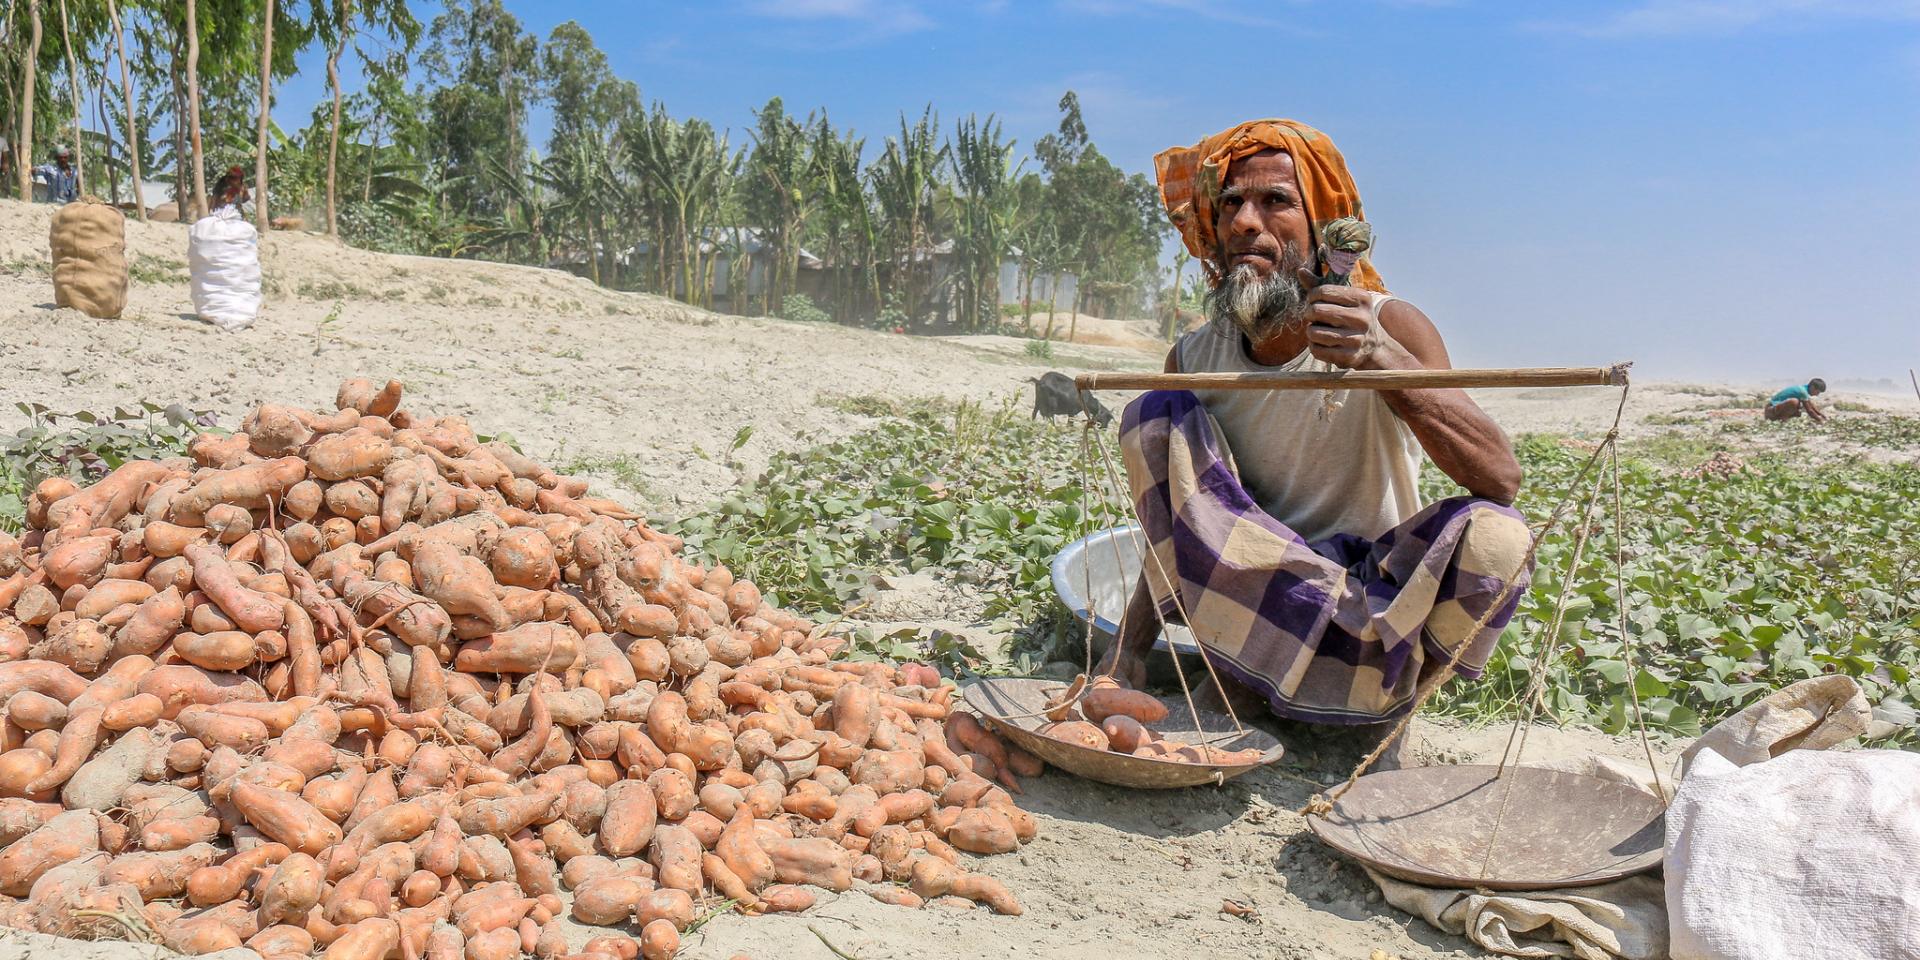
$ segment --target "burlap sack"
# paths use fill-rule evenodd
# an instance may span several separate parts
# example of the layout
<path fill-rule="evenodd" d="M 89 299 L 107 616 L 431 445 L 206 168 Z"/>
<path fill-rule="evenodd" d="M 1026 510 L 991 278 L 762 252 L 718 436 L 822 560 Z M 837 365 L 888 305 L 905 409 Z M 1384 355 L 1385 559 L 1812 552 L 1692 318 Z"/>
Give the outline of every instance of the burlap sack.
<path fill-rule="evenodd" d="M 129 282 L 124 240 L 124 216 L 117 208 L 90 197 L 65 205 L 53 215 L 50 236 L 56 306 L 76 308 L 96 318 L 117 318 L 125 308 Z"/>

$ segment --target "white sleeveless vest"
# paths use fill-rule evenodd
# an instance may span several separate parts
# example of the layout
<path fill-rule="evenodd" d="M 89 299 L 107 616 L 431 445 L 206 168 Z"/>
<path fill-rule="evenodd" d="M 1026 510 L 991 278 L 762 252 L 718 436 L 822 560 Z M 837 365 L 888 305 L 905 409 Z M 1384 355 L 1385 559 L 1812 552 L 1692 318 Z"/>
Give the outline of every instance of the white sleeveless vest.
<path fill-rule="evenodd" d="M 1392 411 L 1378 390 L 1335 390 L 1333 399 L 1341 405 L 1323 420 L 1325 390 L 1219 391 L 1194 391 L 1215 419 L 1247 490 L 1266 512 L 1311 542 L 1345 532 L 1373 539 L 1422 510 L 1418 485 L 1423 450 L 1409 427 Z M 1261 366 L 1248 358 L 1241 332 L 1231 324 L 1217 321 L 1182 337 L 1174 348 L 1181 373 L 1224 372 L 1330 371 L 1336 368 L 1305 351 L 1278 367 Z M 1383 304 L 1396 298 L 1377 296 L 1373 309 L 1376 324 Z"/>

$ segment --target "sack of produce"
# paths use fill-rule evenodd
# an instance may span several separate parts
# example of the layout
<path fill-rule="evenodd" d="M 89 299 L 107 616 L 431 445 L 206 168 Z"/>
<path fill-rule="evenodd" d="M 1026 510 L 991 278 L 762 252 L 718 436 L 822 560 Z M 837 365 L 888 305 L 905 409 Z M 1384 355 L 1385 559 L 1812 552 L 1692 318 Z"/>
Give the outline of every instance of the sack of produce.
<path fill-rule="evenodd" d="M 197 221 L 190 227 L 188 252 L 193 305 L 197 315 L 230 333 L 249 327 L 258 315 L 261 302 L 261 277 L 257 232 L 236 206 L 226 206 Z"/>
<path fill-rule="evenodd" d="M 90 197 L 62 206 L 52 217 L 50 240 L 56 306 L 76 308 L 95 318 L 117 318 L 125 307 L 128 289 L 128 273 L 124 241 L 124 215 L 115 207 Z"/>

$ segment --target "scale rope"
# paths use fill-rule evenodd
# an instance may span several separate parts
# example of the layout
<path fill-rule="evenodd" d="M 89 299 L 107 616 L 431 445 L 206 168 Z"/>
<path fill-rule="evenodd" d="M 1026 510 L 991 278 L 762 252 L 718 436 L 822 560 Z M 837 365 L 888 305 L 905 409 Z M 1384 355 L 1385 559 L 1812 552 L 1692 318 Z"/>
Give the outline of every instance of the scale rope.
<path fill-rule="evenodd" d="M 1594 515 L 1610 479 L 1614 535 L 1613 574 L 1617 621 L 1626 666 L 1633 722 L 1662 804 L 1669 800 L 1646 728 L 1636 682 L 1638 670 L 1634 639 L 1629 630 L 1624 566 L 1624 499 L 1617 446 L 1630 390 L 1626 363 L 1606 368 L 1560 368 L 1541 370 L 1348 371 L 1325 374 L 1084 374 L 1076 379 L 1086 421 L 1081 442 L 1081 524 L 1084 536 L 1092 535 L 1093 516 L 1088 508 L 1089 464 L 1096 446 L 1108 485 L 1140 532 L 1136 536 L 1143 559 L 1150 556 L 1182 622 L 1190 623 L 1177 581 L 1168 575 L 1163 558 L 1145 542 L 1144 525 L 1131 495 L 1120 485 L 1103 432 L 1095 426 L 1086 402 L 1094 389 L 1328 389 L 1332 387 L 1367 389 L 1605 385 L 1621 387 L 1612 426 L 1592 451 L 1543 523 L 1536 527 L 1519 565 L 1468 635 L 1478 635 L 1513 596 L 1520 575 L 1533 566 L 1541 546 L 1578 504 L 1582 516 L 1547 631 L 1529 671 L 1528 685 L 1494 777 L 1504 784 L 1499 809 L 1481 861 L 1480 878 L 1486 879 L 1511 798 L 1513 779 L 1503 775 L 1523 757 L 1529 732 L 1545 705 L 1547 673 L 1561 648 L 1560 637 L 1576 576 L 1594 530 Z M 1433 695 L 1457 674 L 1459 662 L 1471 644 L 1460 643 L 1446 662 L 1421 681 L 1410 705 L 1384 739 L 1358 763 L 1346 780 L 1325 794 L 1315 794 L 1297 813 L 1325 818 L 1337 802 L 1402 735 Z M 1196 635 L 1200 657 L 1237 733 L 1245 731 L 1211 659 Z M 1088 612 L 1084 636 L 1087 676 L 1093 673 L 1092 638 L 1094 627 L 1091 563 L 1084 563 Z M 1176 651 L 1170 650 L 1183 697 L 1198 729 L 1202 726 L 1185 670 Z M 1159 603 L 1152 607 L 1163 632 L 1169 623 Z M 1109 538 L 1117 569 L 1122 569 L 1117 538 Z M 1125 633 L 1126 612 L 1116 626 L 1116 644 Z"/>

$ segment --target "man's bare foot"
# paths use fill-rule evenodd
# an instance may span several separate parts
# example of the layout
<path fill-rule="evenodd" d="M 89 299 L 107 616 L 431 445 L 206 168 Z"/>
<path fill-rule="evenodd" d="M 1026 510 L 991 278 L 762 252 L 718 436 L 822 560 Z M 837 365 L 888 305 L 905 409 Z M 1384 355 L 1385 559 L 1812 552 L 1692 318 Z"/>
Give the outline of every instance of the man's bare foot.
<path fill-rule="evenodd" d="M 1130 651 L 1136 649 L 1126 640 L 1118 638 L 1096 667 L 1096 676 L 1111 676 L 1123 686 L 1133 689 L 1140 689 L 1145 685 L 1146 669 L 1144 657 Z"/>
<path fill-rule="evenodd" d="M 1193 703 L 1196 709 L 1219 714 L 1229 714 L 1243 721 L 1264 716 L 1268 710 L 1265 698 L 1248 686 L 1222 674 L 1218 680 L 1226 686 L 1224 695 L 1215 680 L 1203 667 L 1199 671 L 1189 670 L 1185 678 L 1192 689 Z"/>

